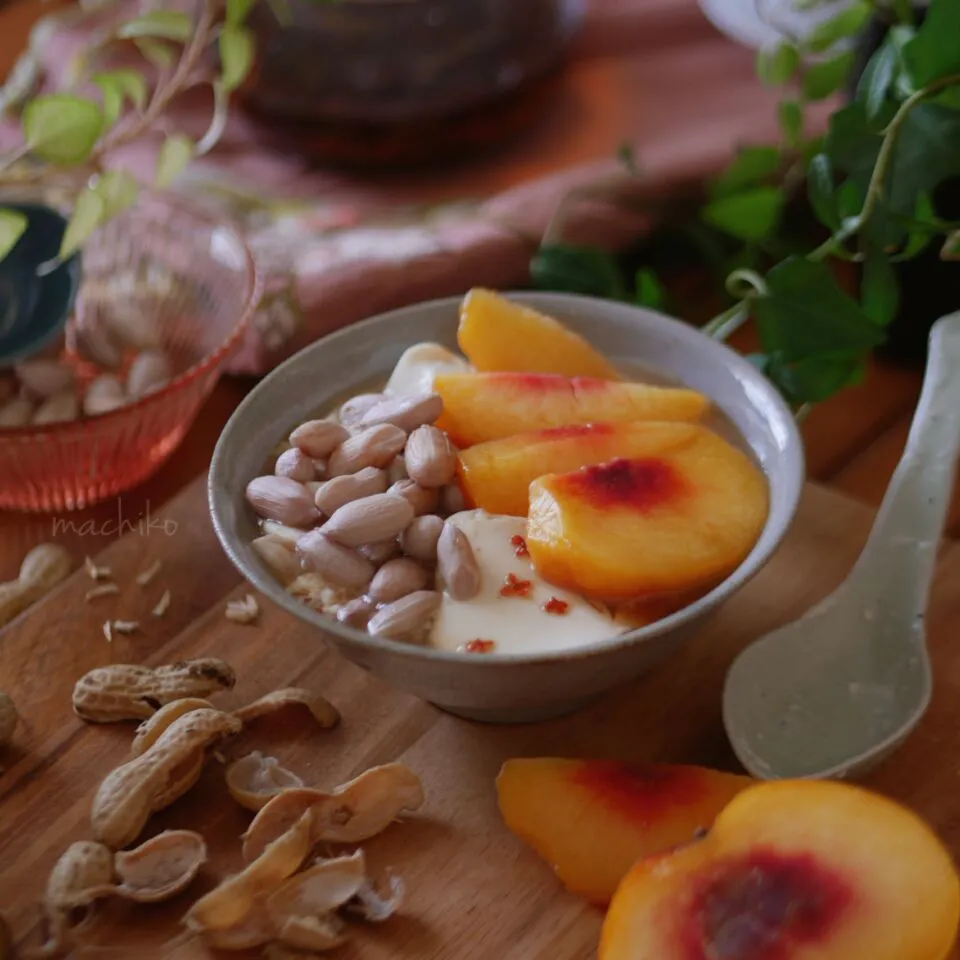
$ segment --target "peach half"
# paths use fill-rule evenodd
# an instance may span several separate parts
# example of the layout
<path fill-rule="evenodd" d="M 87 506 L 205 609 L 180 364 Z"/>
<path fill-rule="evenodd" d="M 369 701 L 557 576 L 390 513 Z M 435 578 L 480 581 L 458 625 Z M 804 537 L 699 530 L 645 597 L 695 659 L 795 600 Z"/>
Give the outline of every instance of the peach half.
<path fill-rule="evenodd" d="M 706 428 L 690 426 L 688 439 L 655 456 L 618 459 L 564 474 L 547 474 L 530 484 L 527 544 L 533 564 L 542 576 L 557 585 L 613 602 L 667 594 L 681 594 L 709 588 L 727 576 L 747 555 L 764 527 L 768 509 L 768 488 L 763 474 L 743 453 Z"/>
<path fill-rule="evenodd" d="M 627 458 L 661 456 L 694 440 L 700 428 L 692 424 L 676 422 L 639 421 L 616 423 L 597 423 L 556 427 L 476 444 L 461 452 L 458 462 L 458 476 L 465 495 L 472 504 L 490 513 L 527 516 L 529 488 L 532 481 L 546 474 L 569 472 L 585 466 L 600 464 L 622 456 Z"/>
<path fill-rule="evenodd" d="M 510 759 L 503 766 L 497 780 L 500 811 L 507 826 L 552 865 L 566 888 L 596 903 L 606 904 L 633 864 L 642 856 L 665 851 L 692 840 L 699 829 L 708 828 L 733 796 L 754 782 L 750 778 L 692 766 L 658 764 L 632 765 L 610 761 L 550 758 Z"/>
<path fill-rule="evenodd" d="M 912 812 L 887 799 L 853 786 L 836 782 L 779 781 L 753 786 L 739 794 L 717 818 L 708 837 L 670 854 L 641 860 L 630 870 L 614 896 L 604 924 L 599 960 L 945 960 L 955 943 L 960 915 L 960 884 L 952 858 L 927 825 Z"/>
<path fill-rule="evenodd" d="M 477 370 L 554 373 L 569 377 L 580 376 L 617 380 L 621 378 L 616 368 L 584 339 L 553 318 L 510 300 L 492 291 L 480 288 L 469 291 L 461 304 L 458 340 L 459 347 Z"/>
<path fill-rule="evenodd" d="M 464 447 L 521 433 L 568 425 L 607 421 L 621 422 L 643 420 L 698 421 L 709 408 L 709 400 L 697 391 L 581 377 L 569 378 L 553 374 L 527 373 L 448 373 L 435 376 L 434 389 L 443 399 L 444 411 L 436 425 L 448 432 L 458 446 Z"/>

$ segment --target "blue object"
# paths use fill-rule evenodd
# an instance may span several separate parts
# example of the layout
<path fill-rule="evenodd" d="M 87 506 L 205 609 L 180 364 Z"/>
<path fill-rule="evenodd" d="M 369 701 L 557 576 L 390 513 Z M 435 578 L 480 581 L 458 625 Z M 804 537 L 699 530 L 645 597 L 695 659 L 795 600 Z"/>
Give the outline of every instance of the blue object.
<path fill-rule="evenodd" d="M 7 257 L 0 261 L 0 367 L 12 365 L 39 352 L 61 333 L 72 310 L 79 284 L 81 269 L 79 254 L 75 254 L 47 273 L 37 270 L 44 264 L 56 259 L 67 224 L 66 219 L 54 209 L 41 204 L 6 202 L 0 198 L 0 207 L 24 213 L 28 219 L 27 228 Z"/>

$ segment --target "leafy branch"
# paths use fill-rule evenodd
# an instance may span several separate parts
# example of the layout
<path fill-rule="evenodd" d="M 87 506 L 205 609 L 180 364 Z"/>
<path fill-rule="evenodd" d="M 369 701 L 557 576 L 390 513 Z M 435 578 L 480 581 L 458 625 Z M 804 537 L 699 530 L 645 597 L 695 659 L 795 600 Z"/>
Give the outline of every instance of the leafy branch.
<path fill-rule="evenodd" d="M 821 401 L 861 378 L 867 357 L 886 337 L 885 329 L 899 309 L 900 290 L 894 264 L 916 257 L 939 235 L 942 259 L 960 259 L 960 224 L 938 216 L 934 199 L 939 187 L 960 173 L 960 0 L 933 0 L 920 27 L 910 3 L 855 0 L 802 41 L 790 37 L 758 55 L 757 70 L 762 83 L 784 90 L 779 107 L 780 143 L 746 146 L 712 184 L 686 231 L 702 240 L 704 228 L 710 231 L 711 242 L 698 245 L 723 252 L 713 260 L 721 268 L 731 302 L 703 327 L 704 332 L 724 340 L 749 319 L 754 319 L 763 350 L 752 358 L 797 407 Z M 600 253 L 544 244 L 535 259 L 535 277 L 551 279 L 554 289 L 580 288 L 657 307 L 637 289 L 629 291 L 614 260 Z M 812 138 L 805 133 L 806 106 L 846 89 L 856 62 L 849 45 L 871 19 L 878 16 L 887 24 L 886 38 L 867 62 L 851 100 L 832 114 L 826 136 Z M 799 247 L 789 233 L 784 211 L 804 183 L 812 213 L 829 234 L 818 246 Z M 851 296 L 840 283 L 835 267 L 846 260 L 860 269 L 859 295 Z M 564 262 L 577 257 L 576 284 L 564 283 Z M 808 7 L 824 0 L 797 0 Z"/>

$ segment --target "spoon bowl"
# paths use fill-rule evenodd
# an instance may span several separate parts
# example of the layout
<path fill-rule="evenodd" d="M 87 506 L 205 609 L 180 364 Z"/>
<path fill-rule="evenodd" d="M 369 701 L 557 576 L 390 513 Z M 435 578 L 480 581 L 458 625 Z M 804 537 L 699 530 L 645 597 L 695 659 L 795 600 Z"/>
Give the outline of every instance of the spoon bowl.
<path fill-rule="evenodd" d="M 738 656 L 727 676 L 723 700 L 724 723 L 733 748 L 748 772 L 761 779 L 859 776 L 872 768 L 904 741 L 926 712 L 932 694 L 932 677 L 926 642 L 925 613 L 939 544 L 952 493 L 960 434 L 960 311 L 939 320 L 931 332 L 929 359 L 923 389 L 905 450 L 888 489 L 868 541 L 850 576 L 838 589 L 799 620 L 762 637 Z"/>

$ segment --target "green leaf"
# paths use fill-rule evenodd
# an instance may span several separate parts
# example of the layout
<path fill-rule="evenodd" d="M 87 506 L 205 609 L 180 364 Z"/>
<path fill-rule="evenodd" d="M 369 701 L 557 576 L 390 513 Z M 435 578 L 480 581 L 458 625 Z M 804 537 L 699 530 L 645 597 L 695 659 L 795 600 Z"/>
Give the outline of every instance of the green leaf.
<path fill-rule="evenodd" d="M 908 25 L 912 25 L 915 19 L 912 4 L 912 0 L 892 0 L 891 7 L 898 20 L 903 24 Z"/>
<path fill-rule="evenodd" d="M 142 110 L 146 104 L 148 92 L 147 81 L 141 73 L 131 69 L 118 69 L 97 74 L 91 79 L 102 88 L 106 86 L 114 87 L 123 97 L 128 99 L 138 110 Z"/>
<path fill-rule="evenodd" d="M 914 37 L 902 48 L 906 67 L 915 86 L 921 88 L 942 77 L 960 72 L 960 5 L 954 0 L 931 0 L 925 20 Z"/>
<path fill-rule="evenodd" d="M 868 120 L 876 120 L 880 115 L 896 75 L 899 62 L 899 57 L 895 46 L 888 42 L 883 44 L 871 58 L 861 76 L 856 93 L 857 99 L 863 102 Z"/>
<path fill-rule="evenodd" d="M 776 187 L 758 187 L 743 192 L 718 198 L 707 204 L 700 213 L 705 221 L 731 235 L 746 241 L 761 240 L 773 231 L 778 223 L 786 200 L 783 191 Z"/>
<path fill-rule="evenodd" d="M 635 302 L 642 306 L 658 310 L 664 307 L 666 297 L 663 287 L 654 271 L 648 268 L 642 268 L 636 272 L 635 281 Z"/>
<path fill-rule="evenodd" d="M 141 54 L 158 68 L 163 69 L 171 67 L 174 62 L 174 53 L 166 44 L 145 38 L 134 40 L 134 42 Z"/>
<path fill-rule="evenodd" d="M 783 100 L 778 107 L 779 121 L 784 143 L 791 148 L 796 148 L 802 140 L 804 116 L 801 104 L 794 100 Z"/>
<path fill-rule="evenodd" d="M 52 94 L 37 97 L 28 103 L 23 113 L 23 127 L 26 144 L 35 154 L 52 163 L 64 165 L 81 164 L 89 158 L 103 129 L 104 115 L 99 105 L 89 100 L 68 94 Z"/>
<path fill-rule="evenodd" d="M 226 5 L 226 22 L 228 26 L 233 27 L 241 25 L 246 19 L 250 10 L 255 2 L 255 0 L 227 0 Z"/>
<path fill-rule="evenodd" d="M 836 201 L 832 167 L 828 156 L 821 152 L 811 160 L 807 170 L 807 178 L 808 198 L 812 208 L 820 222 L 833 231 L 840 227 L 840 218 Z"/>
<path fill-rule="evenodd" d="M 842 290 L 833 274 L 825 264 L 801 258 L 791 257 L 774 267 L 766 276 L 767 294 L 754 299 L 754 313 L 763 347 L 767 352 L 779 355 L 788 365 L 825 355 L 856 354 L 868 351 L 882 342 L 883 334 L 864 312 L 859 304 Z"/>
<path fill-rule="evenodd" d="M 158 187 L 167 187 L 180 175 L 190 162 L 194 155 L 195 145 L 191 139 L 181 134 L 173 134 L 168 136 L 162 146 L 158 157 L 155 181 Z"/>
<path fill-rule="evenodd" d="M 549 244 L 541 247 L 533 257 L 530 267 L 531 278 L 538 289 L 584 294 L 613 299 L 625 299 L 626 289 L 620 269 L 613 258 L 601 250 L 591 247 L 557 244 Z"/>
<path fill-rule="evenodd" d="M 248 28 L 240 26 L 224 26 L 219 38 L 219 46 L 222 68 L 222 83 L 224 91 L 229 92 L 240 86 L 248 75 L 253 63 L 255 48 L 253 36 Z"/>
<path fill-rule="evenodd" d="M 103 221 L 105 206 L 103 198 L 94 190 L 88 189 L 79 195 L 72 214 L 63 237 L 59 253 L 59 259 L 65 259 L 81 247 L 84 242 L 93 234 Z"/>
<path fill-rule="evenodd" d="M 121 25 L 117 31 L 117 36 L 122 39 L 149 38 L 185 42 L 190 39 L 195 29 L 193 21 L 187 14 L 180 11 L 164 10 L 155 10 Z"/>
<path fill-rule="evenodd" d="M 120 87 L 112 78 L 100 75 L 93 78 L 93 82 L 100 88 L 102 96 L 102 108 L 105 127 L 112 127 L 121 114 L 124 100 L 124 94 Z"/>
<path fill-rule="evenodd" d="M 726 196 L 739 191 L 745 187 L 757 185 L 766 181 L 781 169 L 781 152 L 774 147 L 760 146 L 742 148 L 735 159 L 719 177 L 711 191 L 714 197 Z"/>
<path fill-rule="evenodd" d="M 857 0 L 832 18 L 819 24 L 806 39 L 806 45 L 812 51 L 821 53 L 827 51 L 841 41 L 854 36 L 867 24 L 873 13 L 873 6 L 865 0 Z"/>
<path fill-rule="evenodd" d="M 757 73 L 762 83 L 769 86 L 776 86 L 785 84 L 792 78 L 800 63 L 800 56 L 796 47 L 790 43 L 782 42 L 771 48 L 763 48 L 758 52 L 756 67 Z"/>
<path fill-rule="evenodd" d="M 0 208 L 0 261 L 6 258 L 12 251 L 28 227 L 28 218 L 24 213 L 14 210 Z"/>
<path fill-rule="evenodd" d="M 785 362 L 781 356 L 774 354 L 769 359 L 764 372 L 776 385 L 788 401 L 795 405 L 823 402 L 843 389 L 862 381 L 865 373 L 865 362 L 863 357 L 855 354 L 846 354 L 841 352 L 789 363 Z"/>
<path fill-rule="evenodd" d="M 878 326 L 885 327 L 894 319 L 899 308 L 900 290 L 895 270 L 889 260 L 881 250 L 872 249 L 865 260 L 861 281 L 861 301 L 864 312 Z"/>
<path fill-rule="evenodd" d="M 117 169 L 106 172 L 99 180 L 93 189 L 102 199 L 104 206 L 103 219 L 106 220 L 131 207 L 138 198 L 140 186 L 137 180 L 129 174 L 121 170 Z"/>
<path fill-rule="evenodd" d="M 940 259 L 953 261 L 960 260 L 960 231 L 954 231 L 946 237 L 940 252 Z"/>
<path fill-rule="evenodd" d="M 804 97 L 808 100 L 822 100 L 841 90 L 848 78 L 854 65 L 855 59 L 853 52 L 847 51 L 834 57 L 812 64 L 808 69 L 803 79 L 803 89 Z"/>
<path fill-rule="evenodd" d="M 934 236 L 942 230 L 930 197 L 927 193 L 921 192 L 918 197 L 915 211 L 913 217 L 905 224 L 909 230 L 907 241 L 902 250 L 891 257 L 891 262 L 900 262 L 912 259 L 924 250 L 932 240 Z"/>

